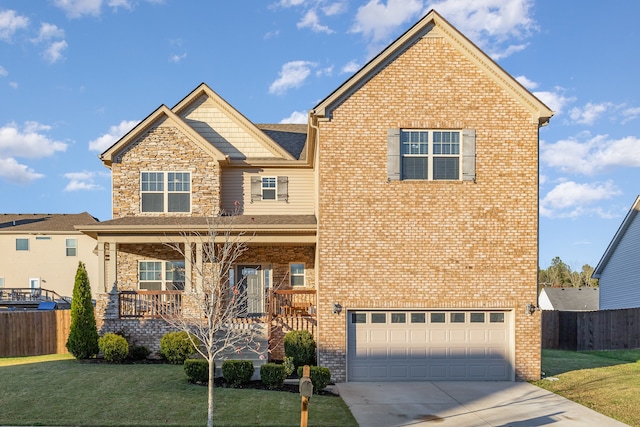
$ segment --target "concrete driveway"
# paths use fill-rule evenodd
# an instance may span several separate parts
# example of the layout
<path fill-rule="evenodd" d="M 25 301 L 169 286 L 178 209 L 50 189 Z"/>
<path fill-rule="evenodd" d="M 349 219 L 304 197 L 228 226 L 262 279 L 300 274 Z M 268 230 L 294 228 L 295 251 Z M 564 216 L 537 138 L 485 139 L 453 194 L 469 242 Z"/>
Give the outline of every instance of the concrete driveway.
<path fill-rule="evenodd" d="M 527 383 L 519 382 L 468 382 L 387 382 L 383 383 L 365 382 L 339 383 L 336 387 L 361 427 L 422 426 L 445 426 L 468 427 L 484 426 L 505 427 L 534 427 L 539 426 L 568 427 L 588 426 L 609 427 L 626 425 L 564 398 Z"/>

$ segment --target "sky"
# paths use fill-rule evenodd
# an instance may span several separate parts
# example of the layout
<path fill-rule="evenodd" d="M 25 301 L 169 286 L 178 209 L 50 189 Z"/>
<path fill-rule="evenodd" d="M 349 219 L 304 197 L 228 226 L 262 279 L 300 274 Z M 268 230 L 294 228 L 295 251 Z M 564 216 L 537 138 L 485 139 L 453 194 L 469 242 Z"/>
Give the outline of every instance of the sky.
<path fill-rule="evenodd" d="M 640 191 L 640 53 L 639 1 L 619 0 L 612 6 L 591 0 L 576 2 L 549 0 L 230 0 L 0 0 L 0 213 L 77 213 L 86 211 L 101 220 L 111 219 L 110 171 L 99 161 L 99 154 L 162 104 L 173 107 L 203 81 L 254 123 L 306 123 L 307 112 L 433 8 L 555 112 L 549 125 L 540 129 L 540 198 L 539 265 L 545 269 L 556 255 L 577 271 L 585 264 L 595 267 Z"/>

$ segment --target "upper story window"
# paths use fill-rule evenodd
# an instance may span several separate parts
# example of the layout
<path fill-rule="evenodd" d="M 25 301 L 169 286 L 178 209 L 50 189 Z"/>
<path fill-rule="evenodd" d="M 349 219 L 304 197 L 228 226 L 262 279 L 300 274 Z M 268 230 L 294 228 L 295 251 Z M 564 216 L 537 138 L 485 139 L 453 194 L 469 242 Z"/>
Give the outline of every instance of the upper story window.
<path fill-rule="evenodd" d="M 27 238 L 16 238 L 16 251 L 28 251 L 29 249 L 29 239 Z"/>
<path fill-rule="evenodd" d="M 185 265 L 184 261 L 139 261 L 139 288 L 149 290 L 184 290 L 185 282 Z"/>
<path fill-rule="evenodd" d="M 467 180 L 475 181 L 476 177 L 475 168 L 475 130 L 470 129 L 460 130 L 410 129 L 390 129 L 388 133 L 388 180 L 448 180 L 452 181 Z"/>
<path fill-rule="evenodd" d="M 415 130 L 402 130 L 400 134 L 402 154 L 402 170 L 401 179 L 454 180 L 460 180 L 460 131 L 437 131 Z"/>
<path fill-rule="evenodd" d="M 262 201 L 283 201 L 288 202 L 288 176 L 251 176 L 251 202 L 264 200 Z"/>
<path fill-rule="evenodd" d="M 191 192 L 191 183 L 190 172 L 141 172 L 141 212 L 190 212 Z"/>
<path fill-rule="evenodd" d="M 65 242 L 66 248 L 66 256 L 70 257 L 71 256 L 77 256 L 77 239 L 66 239 L 66 244 Z"/>

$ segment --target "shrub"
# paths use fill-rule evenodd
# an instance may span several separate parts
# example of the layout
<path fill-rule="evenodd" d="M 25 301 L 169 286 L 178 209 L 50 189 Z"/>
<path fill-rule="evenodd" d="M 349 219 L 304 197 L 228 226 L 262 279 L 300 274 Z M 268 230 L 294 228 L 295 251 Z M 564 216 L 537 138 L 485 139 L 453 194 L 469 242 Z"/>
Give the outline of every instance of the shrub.
<path fill-rule="evenodd" d="M 125 360 L 129 352 L 129 347 L 125 338 L 119 335 L 112 333 L 106 333 L 103 337 L 99 338 L 98 343 L 99 348 L 103 355 L 105 360 L 110 363 L 120 363 Z"/>
<path fill-rule="evenodd" d="M 283 362 L 283 364 L 285 371 L 286 376 L 289 377 L 295 370 L 295 368 L 292 357 L 285 356 Z"/>
<path fill-rule="evenodd" d="M 227 383 L 235 386 L 249 383 L 254 373 L 253 361 L 247 360 L 227 360 L 223 362 L 222 371 L 223 376 Z"/>
<path fill-rule="evenodd" d="M 136 345 L 129 348 L 129 358 L 135 361 L 141 361 L 146 360 L 146 359 L 150 354 L 151 353 L 149 349 L 142 345 Z"/>
<path fill-rule="evenodd" d="M 314 387 L 314 393 L 317 393 L 323 390 L 330 384 L 331 374 L 329 369 L 325 367 L 317 366 L 310 366 L 310 378 Z M 302 366 L 297 369 L 298 377 L 302 378 L 303 374 L 303 368 Z"/>
<path fill-rule="evenodd" d="M 80 262 L 79 263 L 75 278 L 71 308 L 71 322 L 70 331 L 66 346 L 70 353 L 77 359 L 86 359 L 94 356 L 99 352 L 98 341 L 99 337 L 98 335 L 89 279 L 84 263 Z"/>
<path fill-rule="evenodd" d="M 297 367 L 305 365 L 315 365 L 316 345 L 313 337 L 311 333 L 305 330 L 295 330 L 287 333 L 284 338 L 284 347 L 286 356 L 292 358 L 294 366 Z"/>
<path fill-rule="evenodd" d="M 287 375 L 286 374 L 285 366 L 280 364 L 272 363 L 266 363 L 260 367 L 260 374 L 262 383 L 266 385 L 269 389 L 278 388 L 282 386 Z"/>
<path fill-rule="evenodd" d="M 160 355 L 170 363 L 175 364 L 183 364 L 188 357 L 196 352 L 196 348 L 191 340 L 193 340 L 198 347 L 200 344 L 196 337 L 191 336 L 190 340 L 188 332 L 182 331 L 165 333 L 160 341 Z"/>
<path fill-rule="evenodd" d="M 184 362 L 184 368 L 189 382 L 196 383 L 207 384 L 209 377 L 209 364 L 207 360 L 203 359 L 186 359 Z M 215 363 L 214 365 L 214 371 L 215 369 Z"/>

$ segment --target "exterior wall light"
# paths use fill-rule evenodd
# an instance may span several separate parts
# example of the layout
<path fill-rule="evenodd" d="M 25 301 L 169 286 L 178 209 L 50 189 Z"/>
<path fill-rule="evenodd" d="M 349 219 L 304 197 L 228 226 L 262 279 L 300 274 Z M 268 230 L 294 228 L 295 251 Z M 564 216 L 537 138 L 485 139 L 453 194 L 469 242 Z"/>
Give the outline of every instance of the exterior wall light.
<path fill-rule="evenodd" d="M 336 302 L 332 303 L 332 308 L 333 314 L 340 314 L 342 310 L 342 306 L 338 303 L 334 303 Z"/>

